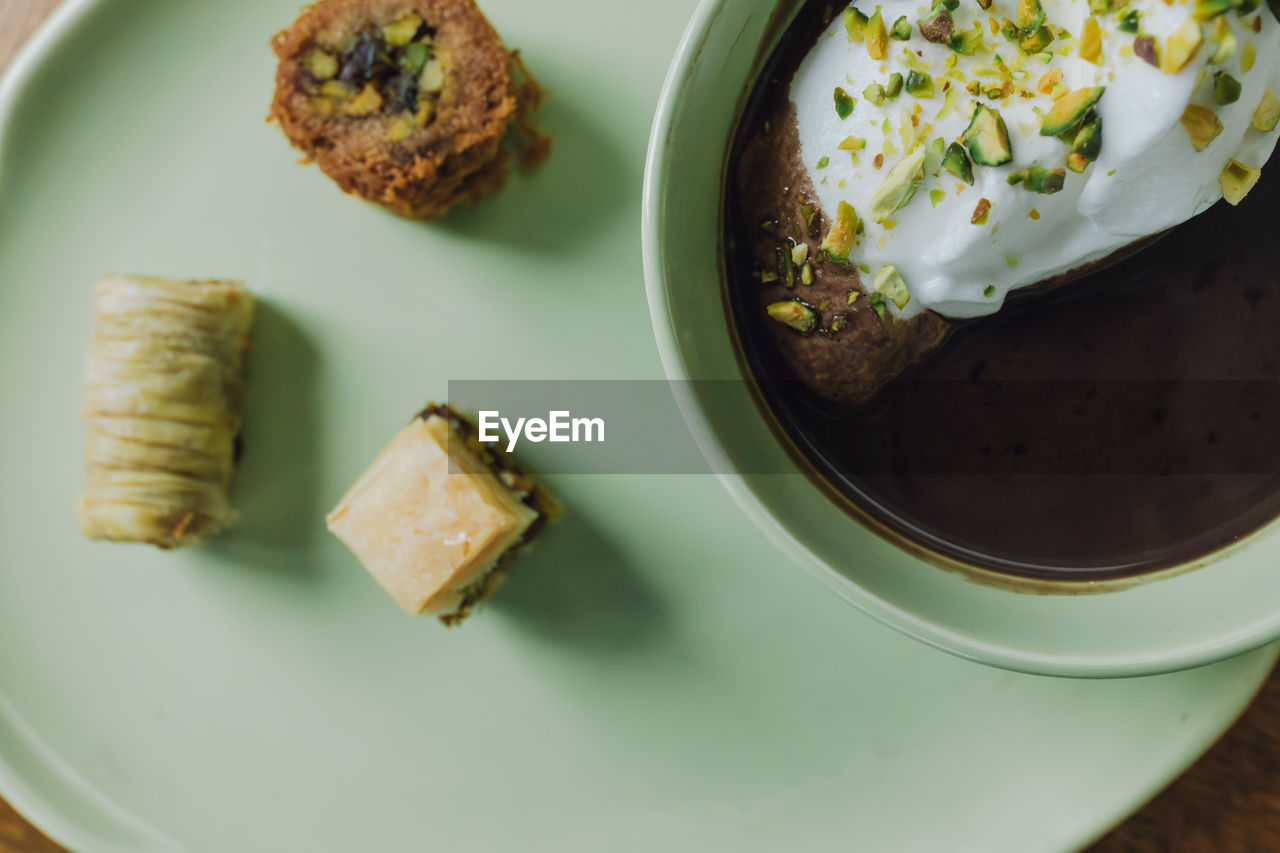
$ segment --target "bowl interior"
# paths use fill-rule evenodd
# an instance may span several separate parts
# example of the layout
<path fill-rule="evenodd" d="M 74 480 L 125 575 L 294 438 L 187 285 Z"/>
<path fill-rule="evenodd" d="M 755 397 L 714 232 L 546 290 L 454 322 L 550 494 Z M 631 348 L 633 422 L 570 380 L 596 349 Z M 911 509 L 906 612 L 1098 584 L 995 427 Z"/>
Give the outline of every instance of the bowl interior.
<path fill-rule="evenodd" d="M 744 383 L 675 383 L 678 402 L 702 450 L 720 477 L 736 501 L 791 559 L 855 606 L 895 628 L 942 649 L 989 664 L 1035 673 L 1082 676 L 1131 676 L 1188 668 L 1242 652 L 1280 637 L 1280 573 L 1271 570 L 1280 552 L 1275 523 L 1199 570 L 1150 575 L 1136 583 L 1079 582 L 1045 595 L 979 582 L 908 553 L 855 521 L 789 460 Z M 668 75 L 651 136 L 644 201 L 645 268 L 654 330 L 666 372 L 671 380 L 738 379 L 742 377 L 722 301 L 721 216 L 726 159 L 739 110 L 778 37 L 802 4 L 794 0 L 704 0 L 695 14 Z"/>

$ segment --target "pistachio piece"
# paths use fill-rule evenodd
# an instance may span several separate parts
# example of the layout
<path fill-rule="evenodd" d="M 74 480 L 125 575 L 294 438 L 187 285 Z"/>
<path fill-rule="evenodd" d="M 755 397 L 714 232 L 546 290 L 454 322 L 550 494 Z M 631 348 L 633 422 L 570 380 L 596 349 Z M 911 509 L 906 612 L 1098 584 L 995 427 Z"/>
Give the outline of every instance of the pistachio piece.
<path fill-rule="evenodd" d="M 349 116 L 360 117 L 370 115 L 380 110 L 383 104 L 383 99 L 376 86 L 371 81 L 354 97 L 349 100 L 343 107 L 343 112 Z"/>
<path fill-rule="evenodd" d="M 429 58 L 429 47 L 419 42 L 408 45 L 401 54 L 398 61 L 399 66 L 404 73 L 414 78 L 419 78 Z"/>
<path fill-rule="evenodd" d="M 1021 184 L 1024 188 L 1030 191 L 1043 194 L 1054 194 L 1063 189 L 1065 178 L 1065 169 L 1060 168 L 1049 170 L 1039 166 L 1033 166 L 1013 172 L 1007 178 L 1008 184 L 1013 185 Z"/>
<path fill-rule="evenodd" d="M 850 113 L 854 110 L 854 101 L 848 92 L 837 86 L 836 89 L 836 115 L 843 119 L 849 118 Z"/>
<path fill-rule="evenodd" d="M 852 6 L 848 6 L 843 13 L 842 18 L 847 34 L 850 43 L 865 39 L 865 31 L 868 21 L 867 17 Z"/>
<path fill-rule="evenodd" d="M 1140 13 L 1136 10 L 1128 10 L 1121 18 L 1117 26 L 1118 31 L 1134 34 L 1138 34 L 1140 27 Z"/>
<path fill-rule="evenodd" d="M 857 233 L 862 226 L 853 206 L 845 201 L 839 201 L 835 220 L 821 244 L 820 249 L 833 261 L 841 263 L 847 262 Z"/>
<path fill-rule="evenodd" d="M 421 16 L 411 12 L 382 28 L 382 38 L 393 47 L 402 47 L 411 43 L 424 22 Z"/>
<path fill-rule="evenodd" d="M 894 71 L 890 76 L 884 88 L 884 93 L 887 98 L 891 99 L 895 98 L 901 93 L 904 83 L 903 74 Z"/>
<path fill-rule="evenodd" d="M 861 94 L 865 100 L 877 106 L 881 106 L 888 97 L 884 85 L 879 83 L 871 83 L 864 88 Z M 839 102 L 837 99 L 837 112 L 840 112 Z M 837 88 L 837 92 L 844 91 Z M 845 118 L 845 114 L 840 117 Z"/>
<path fill-rule="evenodd" d="M 1199 152 L 1205 150 L 1209 145 L 1223 130 L 1223 125 L 1214 111 L 1210 108 L 1198 105 L 1188 105 L 1181 118 L 1181 123 L 1188 135 L 1195 151 Z"/>
<path fill-rule="evenodd" d="M 926 19 L 921 19 L 918 23 L 919 28 L 925 39 L 933 43 L 942 44 L 949 44 L 953 35 L 954 25 L 954 18 L 944 9 L 937 9 L 933 15 Z"/>
<path fill-rule="evenodd" d="M 429 61 L 424 65 L 419 80 L 419 86 L 422 92 L 435 94 L 442 90 L 446 75 L 443 61 L 438 58 Z"/>
<path fill-rule="evenodd" d="M 1261 174 L 1261 169 L 1248 167 L 1231 158 L 1220 175 L 1220 184 L 1224 199 L 1234 206 L 1239 204 L 1258 181 Z"/>
<path fill-rule="evenodd" d="M 1111 0 L 1089 0 L 1090 11 L 1096 14 L 1103 14 L 1111 11 L 1113 5 Z"/>
<path fill-rule="evenodd" d="M 407 137 L 418 127 L 411 116 L 401 115 L 394 119 L 388 129 L 388 137 L 392 143 L 398 143 Z"/>
<path fill-rule="evenodd" d="M 1243 73 L 1248 73 L 1252 68 L 1256 60 L 1256 49 L 1252 42 L 1246 42 L 1241 52 L 1240 66 Z"/>
<path fill-rule="evenodd" d="M 971 217 L 971 224 L 977 226 L 981 226 L 987 223 L 990 210 L 992 206 L 991 202 L 984 197 L 979 200 Z"/>
<path fill-rule="evenodd" d="M 873 288 L 875 292 L 890 300 L 900 309 L 904 308 L 910 300 L 911 296 L 908 288 L 903 278 L 894 265 L 890 264 L 880 269 L 873 278 Z"/>
<path fill-rule="evenodd" d="M 1215 48 L 1210 60 L 1210 64 L 1221 64 L 1227 61 L 1236 51 L 1238 47 L 1238 41 L 1226 19 L 1222 17 L 1214 19 L 1212 38 Z"/>
<path fill-rule="evenodd" d="M 840 150 L 856 151 L 865 149 L 866 143 L 866 139 L 852 136 L 848 136 L 836 146 Z"/>
<path fill-rule="evenodd" d="M 1031 55 L 1045 51 L 1053 40 L 1053 34 L 1049 27 L 1043 26 L 1028 35 L 1023 35 L 1018 38 L 1018 47 L 1021 52 Z"/>
<path fill-rule="evenodd" d="M 336 112 L 336 105 L 334 101 L 328 98 L 316 96 L 309 99 L 310 108 L 318 114 L 326 117 L 333 116 Z"/>
<path fill-rule="evenodd" d="M 1095 115 L 1092 119 L 1084 123 L 1076 133 L 1071 143 L 1071 148 L 1067 158 L 1067 166 L 1074 172 L 1083 172 L 1089 162 L 1096 160 L 1100 152 L 1102 137 L 1102 118 Z"/>
<path fill-rule="evenodd" d="M 424 127 L 429 124 L 434 114 L 434 102 L 427 98 L 420 98 L 417 109 L 414 115 L 414 123 L 420 127 Z"/>
<path fill-rule="evenodd" d="M 1046 16 L 1040 0 L 1019 0 L 1017 7 L 1016 22 L 1018 28 L 1025 36 L 1033 33 L 1045 24 Z"/>
<path fill-rule="evenodd" d="M 1150 36 L 1138 36 L 1135 40 L 1133 46 L 1134 54 L 1147 63 L 1155 67 L 1159 67 L 1160 63 L 1156 43 L 1154 38 Z"/>
<path fill-rule="evenodd" d="M 1100 27 L 1096 18 L 1091 16 L 1085 20 L 1080 41 L 1079 55 L 1082 59 L 1096 65 L 1100 64 L 1102 60 L 1102 35 Z"/>
<path fill-rule="evenodd" d="M 967 154 L 963 146 L 956 142 L 952 142 L 947 148 L 941 162 L 941 167 L 949 173 L 971 186 L 974 184 L 973 170 Z"/>
<path fill-rule="evenodd" d="M 816 314 L 812 308 L 799 300 L 787 300 L 769 304 L 766 309 L 768 316 L 802 334 L 810 332 L 816 324 Z"/>
<path fill-rule="evenodd" d="M 1259 104 L 1252 115 L 1252 126 L 1256 129 L 1263 132 L 1272 132 L 1280 121 L 1280 100 L 1271 88 L 1267 87 Z"/>
<path fill-rule="evenodd" d="M 998 111 L 979 103 L 968 126 L 959 139 L 966 147 L 972 160 L 976 163 L 989 166 L 997 166 L 1010 162 L 1012 158 L 1011 148 L 1007 128 Z"/>
<path fill-rule="evenodd" d="M 1058 99 L 1043 119 L 1039 134 L 1043 136 L 1061 136 L 1076 126 L 1097 103 L 1105 91 L 1105 87 L 1099 86 L 1078 89 Z"/>
<path fill-rule="evenodd" d="M 909 40 L 912 32 L 912 26 L 905 16 L 900 16 L 893 24 L 890 30 L 890 38 L 905 41 Z"/>
<path fill-rule="evenodd" d="M 796 243 L 791 250 L 791 257 L 792 263 L 799 267 L 804 265 L 808 259 L 808 252 L 809 248 L 807 243 Z"/>
<path fill-rule="evenodd" d="M 882 223 L 894 213 L 907 205 L 925 178 L 924 161 L 927 149 L 922 145 L 892 167 L 881 184 L 872 196 L 868 213 L 873 222 Z"/>
<path fill-rule="evenodd" d="M 1203 41 L 1203 35 L 1200 23 L 1193 19 L 1186 21 L 1168 37 L 1160 65 L 1162 71 L 1170 74 L 1177 73 L 1187 66 L 1198 51 Z"/>
<path fill-rule="evenodd" d="M 338 73 L 338 61 L 334 56 L 316 47 L 307 53 L 302 60 L 303 66 L 309 74 L 317 80 L 324 81 L 332 78 Z"/>
<path fill-rule="evenodd" d="M 1242 87 L 1241 83 L 1231 76 L 1224 70 L 1219 70 L 1214 75 L 1213 80 L 1215 101 L 1220 105 L 1228 105 L 1237 101 L 1241 95 Z"/>
<path fill-rule="evenodd" d="M 928 75 L 913 70 L 908 73 L 905 84 L 906 91 L 911 95 L 918 98 L 932 98 L 934 94 L 934 87 L 932 78 Z"/>
<path fill-rule="evenodd" d="M 1193 8 L 1193 17 L 1199 21 L 1208 21 L 1236 8 L 1240 5 L 1240 0 L 1195 0 Z"/>
<path fill-rule="evenodd" d="M 869 20 L 865 29 L 864 40 L 869 56 L 874 60 L 883 60 L 887 58 L 888 48 L 888 35 L 881 12 L 878 8 Z"/>
<path fill-rule="evenodd" d="M 953 35 L 949 46 L 952 51 L 958 54 L 969 56 L 975 55 L 977 51 L 983 44 L 983 36 L 981 28 L 972 28 Z"/>
<path fill-rule="evenodd" d="M 349 85 L 337 80 L 328 80 L 323 83 L 319 90 L 320 94 L 328 98 L 339 100 L 344 100 L 350 97 L 356 93 Z"/>

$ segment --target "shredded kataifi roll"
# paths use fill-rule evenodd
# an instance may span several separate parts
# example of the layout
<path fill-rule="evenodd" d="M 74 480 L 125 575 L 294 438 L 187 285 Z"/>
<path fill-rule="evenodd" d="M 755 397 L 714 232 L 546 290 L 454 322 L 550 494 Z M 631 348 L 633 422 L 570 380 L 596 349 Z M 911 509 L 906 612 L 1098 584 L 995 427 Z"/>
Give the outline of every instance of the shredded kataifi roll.
<path fill-rule="evenodd" d="M 77 509 L 85 536 L 95 539 L 149 543 L 165 549 L 208 540 L 236 519 L 227 495 L 242 418 L 244 364 L 253 317 L 253 299 L 241 283 L 229 281 L 179 281 L 165 278 L 110 275 L 95 286 L 95 330 L 86 371 L 84 413 L 87 434 L 86 449 L 87 485 Z"/>

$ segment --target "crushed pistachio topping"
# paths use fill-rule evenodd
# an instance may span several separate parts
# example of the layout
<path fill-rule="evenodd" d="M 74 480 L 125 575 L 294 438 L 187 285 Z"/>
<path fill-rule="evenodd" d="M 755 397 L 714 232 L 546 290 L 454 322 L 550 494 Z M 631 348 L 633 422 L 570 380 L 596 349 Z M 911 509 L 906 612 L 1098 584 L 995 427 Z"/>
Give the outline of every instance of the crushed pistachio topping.
<path fill-rule="evenodd" d="M 820 249 L 833 261 L 841 263 L 847 262 L 856 236 L 861 228 L 861 222 L 854 208 L 844 200 L 838 204 L 835 220 L 821 244 Z"/>
<path fill-rule="evenodd" d="M 1032 166 L 1012 173 L 1007 177 L 1007 182 L 1011 185 L 1021 185 L 1026 189 L 1033 192 L 1044 194 L 1051 194 L 1061 191 L 1064 185 L 1066 170 L 1061 168 L 1049 170 L 1039 166 Z"/>
<path fill-rule="evenodd" d="M 998 166 L 1012 161 L 1012 152 L 1007 128 L 998 110 L 979 103 L 967 128 L 959 139 L 967 147 L 970 158 L 976 163 L 989 166 Z"/>
<path fill-rule="evenodd" d="M 926 152 L 925 147 L 919 147 L 913 153 L 909 154 L 891 168 L 872 197 L 868 214 L 873 222 L 882 223 L 894 213 L 907 205 L 924 179 L 925 171 L 924 163 Z"/>
<path fill-rule="evenodd" d="M 1119 31 L 1131 34 L 1138 34 L 1140 27 L 1140 13 L 1136 10 L 1128 10 L 1121 18 L 1117 26 Z"/>
<path fill-rule="evenodd" d="M 990 201 L 984 197 L 979 200 L 971 217 L 971 224 L 977 226 L 986 225 L 992 205 Z"/>
<path fill-rule="evenodd" d="M 812 331 L 817 321 L 816 314 L 812 308 L 799 300 L 787 300 L 769 304 L 766 309 L 768 316 L 802 334 Z"/>
<path fill-rule="evenodd" d="M 1193 18 L 1198 21 L 1208 21 L 1236 8 L 1240 5 L 1239 0 L 1195 0 L 1193 7 Z"/>
<path fill-rule="evenodd" d="M 816 169 L 822 169 L 826 168 L 829 164 L 829 157 L 825 155 L 819 159 L 816 164 Z"/>
<path fill-rule="evenodd" d="M 1203 42 L 1203 33 L 1199 22 L 1193 19 L 1185 22 L 1168 37 L 1159 67 L 1165 73 L 1177 73 L 1187 66 L 1197 53 Z"/>
<path fill-rule="evenodd" d="M 1102 61 L 1102 33 L 1096 17 L 1090 17 L 1085 20 L 1080 42 L 1079 54 L 1081 58 L 1095 65 L 1100 65 Z"/>
<path fill-rule="evenodd" d="M 1258 181 L 1261 175 L 1261 169 L 1248 167 L 1231 158 L 1220 175 L 1220 184 L 1223 196 L 1231 205 L 1238 205 Z"/>
<path fill-rule="evenodd" d="M 891 264 L 880 269 L 873 278 L 873 287 L 877 294 L 889 299 L 900 309 L 904 308 L 910 300 L 911 296 L 908 288 L 903 278 L 895 266 Z"/>
<path fill-rule="evenodd" d="M 865 32 L 868 21 L 867 17 L 852 6 L 848 6 L 842 16 L 842 21 L 845 27 L 849 42 L 862 41 L 865 37 Z"/>
<path fill-rule="evenodd" d="M 954 20 L 945 8 L 935 7 L 929 16 L 920 20 L 918 24 L 920 30 L 925 39 L 933 43 L 947 45 L 951 43 L 955 27 Z"/>
<path fill-rule="evenodd" d="M 1252 42 L 1246 42 L 1241 52 L 1241 68 L 1242 72 L 1247 73 L 1251 70 L 1256 61 L 1256 49 Z"/>
<path fill-rule="evenodd" d="M 1242 89 L 1242 84 L 1224 70 L 1220 70 L 1214 74 L 1213 81 L 1214 100 L 1220 105 L 1228 105 L 1237 101 L 1241 95 Z"/>
<path fill-rule="evenodd" d="M 952 142 L 946 149 L 940 162 L 941 167 L 947 172 L 971 186 L 975 183 L 972 167 L 964 147 L 956 142 Z"/>
<path fill-rule="evenodd" d="M 884 318 L 887 310 L 884 304 L 884 295 L 878 292 L 875 292 L 870 295 L 869 302 L 871 307 L 878 317 Z"/>
<path fill-rule="evenodd" d="M 1155 67 L 1160 67 L 1160 59 L 1157 45 L 1153 36 L 1139 36 L 1134 40 L 1133 47 L 1134 54 L 1143 61 Z"/>
<path fill-rule="evenodd" d="M 1039 133 L 1043 136 L 1056 136 L 1061 137 L 1068 134 L 1082 122 L 1104 94 L 1105 87 L 1098 86 L 1078 89 L 1059 98 L 1043 119 Z"/>
<path fill-rule="evenodd" d="M 837 114 L 842 120 L 847 118 L 853 112 L 854 106 L 854 99 L 841 87 L 834 88 L 834 103 Z"/>
<path fill-rule="evenodd" d="M 905 16 L 900 16 L 893 24 L 889 33 L 891 38 L 897 40 L 905 41 L 909 40 L 912 32 L 912 26 Z"/>
<path fill-rule="evenodd" d="M 907 93 L 917 98 L 932 98 L 934 94 L 934 86 L 933 79 L 927 74 L 912 70 L 907 74 L 905 85 Z"/>
<path fill-rule="evenodd" d="M 884 23 L 881 11 L 877 8 L 865 27 L 864 40 L 870 58 L 877 60 L 883 60 L 887 58 L 888 52 L 888 33 Z"/>
<path fill-rule="evenodd" d="M 1280 100 L 1269 86 L 1265 91 L 1260 102 L 1253 113 L 1252 120 L 1252 126 L 1256 129 L 1263 132 L 1272 132 L 1280 121 Z"/>
<path fill-rule="evenodd" d="M 937 205 L 946 198 L 946 192 L 939 189 L 932 189 L 929 194 L 931 205 L 936 208 Z"/>
<path fill-rule="evenodd" d="M 1016 24 L 1018 28 L 1024 35 L 1033 33 L 1046 23 L 1046 16 L 1040 0 L 1019 0 L 1016 15 Z"/>
<path fill-rule="evenodd" d="M 1232 31 L 1230 26 L 1225 18 L 1219 17 L 1214 20 L 1211 40 L 1215 47 L 1210 59 L 1210 64 L 1222 64 L 1235 54 L 1238 48 L 1238 40 Z"/>
<path fill-rule="evenodd" d="M 984 297 L 989 298 L 994 297 L 996 293 L 996 289 L 994 285 L 987 285 L 984 289 L 983 293 Z"/>
<path fill-rule="evenodd" d="M 1010 267 L 1017 267 L 1019 264 L 1018 260 L 1009 254 L 1005 254 L 1005 258 L 1006 264 Z"/>
<path fill-rule="evenodd" d="M 1195 151 L 1204 151 L 1209 145 L 1223 130 L 1223 125 L 1214 111 L 1210 108 L 1198 105 L 1188 105 L 1183 114 L 1180 121 L 1188 136 Z"/>

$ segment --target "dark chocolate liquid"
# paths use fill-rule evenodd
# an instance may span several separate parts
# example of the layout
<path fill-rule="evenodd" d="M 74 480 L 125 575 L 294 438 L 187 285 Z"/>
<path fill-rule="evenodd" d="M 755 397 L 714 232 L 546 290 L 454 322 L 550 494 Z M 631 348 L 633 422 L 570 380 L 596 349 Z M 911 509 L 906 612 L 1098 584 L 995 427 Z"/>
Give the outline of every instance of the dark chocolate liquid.
<path fill-rule="evenodd" d="M 938 553 L 999 571 L 1034 577 L 1097 577 L 1135 574 L 1198 560 L 1280 517 L 1280 168 L 1273 164 L 1243 204 L 1235 209 L 1222 202 L 1129 259 L 1046 294 L 1016 296 L 997 316 L 963 325 L 932 359 L 892 383 L 867 406 L 843 410 L 815 397 L 792 379 L 761 325 L 768 322 L 750 293 L 750 259 L 743 254 L 727 256 L 729 314 L 773 415 L 823 478 L 879 521 Z M 749 236 L 734 220 L 732 190 L 726 206 L 727 245 L 744 246 Z M 780 62 L 765 76 L 789 75 L 804 54 L 783 44 Z"/>

